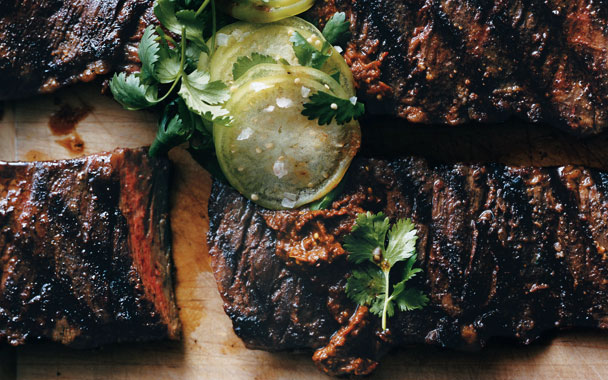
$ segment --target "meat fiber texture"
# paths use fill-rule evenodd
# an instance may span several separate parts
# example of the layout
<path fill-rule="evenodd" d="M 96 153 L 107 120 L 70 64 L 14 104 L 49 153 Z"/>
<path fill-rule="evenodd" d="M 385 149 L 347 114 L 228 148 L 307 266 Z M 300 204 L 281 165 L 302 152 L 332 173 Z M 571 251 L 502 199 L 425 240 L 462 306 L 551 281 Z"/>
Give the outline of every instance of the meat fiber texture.
<path fill-rule="evenodd" d="M 33 0 L 0 0 L 0 100 L 18 98 L 40 93 L 48 93 L 66 85 L 78 82 L 90 82 L 98 76 L 118 71 L 129 71 L 138 70 L 137 44 L 146 25 L 154 20 L 152 9 L 153 0 L 106 0 L 102 1 L 56 0 L 39 1 Z"/>
<path fill-rule="evenodd" d="M 0 163 L 0 342 L 15 345 L 44 340 L 81 348 L 94 347 L 109 343 L 171 339 L 180 339 L 180 327 L 172 284 L 172 265 L 170 256 L 169 195 L 170 164 L 167 159 L 149 157 L 145 148 L 133 150 L 125 149 L 65 161 Z"/>
<path fill-rule="evenodd" d="M 608 0 L 495 1 L 449 0 L 321 0 L 304 16 L 322 26 L 335 11 L 345 11 L 352 25 L 344 56 L 353 71 L 360 97 L 366 101 L 370 113 L 396 116 L 413 123 L 456 125 L 473 121 L 485 123 L 501 122 L 514 117 L 529 122 L 550 124 L 578 135 L 594 135 L 608 128 Z M 152 11 L 153 0 L 101 1 L 51 0 L 42 2 L 27 0 L 0 0 L 0 100 L 51 92 L 70 83 L 91 81 L 98 76 L 120 71 L 138 71 L 137 44 L 146 25 L 157 22 Z"/>
<path fill-rule="evenodd" d="M 314 360 L 323 371 L 335 375 L 364 375 L 373 371 L 383 354 L 395 346 L 425 344 L 458 349 L 482 348 L 491 337 L 505 337 L 528 345 L 550 330 L 577 327 L 608 329 L 608 173 L 574 166 L 548 168 L 453 164 L 435 165 L 421 159 L 405 158 L 391 161 L 357 158 L 350 168 L 343 193 L 328 210 L 269 211 L 255 205 L 221 182 L 214 183 L 209 209 L 210 227 L 208 238 L 213 268 L 226 313 L 232 320 L 235 332 L 248 347 L 269 350 L 313 350 Z M 380 319 L 363 306 L 357 307 L 345 294 L 345 283 L 353 267 L 340 243 L 352 227 L 357 213 L 383 211 L 393 221 L 402 218 L 412 218 L 418 231 L 417 264 L 423 271 L 406 285 L 424 291 L 431 301 L 423 310 L 400 312 L 388 320 L 388 331 L 381 332 Z"/>
<path fill-rule="evenodd" d="M 455 125 L 473 121 L 487 123 L 501 122 L 513 117 L 530 122 L 544 122 L 579 135 L 596 134 L 608 128 L 608 0 L 492 1 L 453 0 L 325 0 L 317 2 L 307 17 L 322 25 L 337 10 L 346 12 L 351 22 L 352 38 L 348 41 L 344 56 L 351 67 L 361 96 L 371 112 L 398 116 L 414 123 Z"/>

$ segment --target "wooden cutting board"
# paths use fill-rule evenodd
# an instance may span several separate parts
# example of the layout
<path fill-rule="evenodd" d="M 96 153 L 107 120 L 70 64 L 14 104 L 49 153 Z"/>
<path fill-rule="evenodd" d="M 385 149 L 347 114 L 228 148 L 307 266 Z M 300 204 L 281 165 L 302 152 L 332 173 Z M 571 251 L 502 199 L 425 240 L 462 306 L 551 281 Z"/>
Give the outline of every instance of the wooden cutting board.
<path fill-rule="evenodd" d="M 60 379 L 87 380 L 105 379 L 124 380 L 149 379 L 327 379 L 312 364 L 310 353 L 271 353 L 247 350 L 233 332 L 230 321 L 224 313 L 210 268 L 205 238 L 208 227 L 207 205 L 211 181 L 210 176 L 190 159 L 184 150 L 176 150 L 170 156 L 176 167 L 172 193 L 173 256 L 177 271 L 176 291 L 183 327 L 183 341 L 111 346 L 96 350 L 80 351 L 49 344 L 42 344 L 16 348 L 0 347 L 0 380 L 29 380 Z M 527 348 L 503 342 L 493 342 L 489 348 L 477 353 L 466 353 L 417 346 L 388 355 L 372 379 L 608 379 L 608 334 L 595 331 L 560 332 Z M 77 132 L 84 142 L 84 155 L 120 147 L 135 147 L 152 143 L 156 128 L 156 115 L 148 112 L 126 112 L 110 98 L 100 95 L 97 85 L 84 85 L 62 91 L 57 94 L 4 104 L 0 125 L 0 160 L 36 160 L 69 158 L 75 155 L 57 142 L 67 136 L 54 136 L 49 128 L 49 118 L 65 104 L 76 107 L 89 106 L 93 109 L 78 125 Z M 443 160 L 490 160 L 518 164 L 543 164 L 581 163 L 608 169 L 608 137 L 580 141 L 548 128 L 513 125 L 492 127 L 440 128 L 385 128 L 385 135 L 364 136 L 370 141 L 368 151 L 381 150 L 385 152 L 422 155 Z M 399 151 L 394 146 L 386 146 L 386 141 L 398 141 Z"/>

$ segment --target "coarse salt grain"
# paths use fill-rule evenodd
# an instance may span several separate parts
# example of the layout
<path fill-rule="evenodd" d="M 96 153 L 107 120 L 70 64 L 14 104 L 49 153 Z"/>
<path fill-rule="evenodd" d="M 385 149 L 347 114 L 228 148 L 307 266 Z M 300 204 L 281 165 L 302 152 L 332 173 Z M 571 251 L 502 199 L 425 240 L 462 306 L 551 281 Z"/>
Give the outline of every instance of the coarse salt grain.
<path fill-rule="evenodd" d="M 272 87 L 274 86 L 270 85 L 260 82 L 252 82 L 251 84 L 251 88 L 256 92 L 263 91 L 261 90 L 267 89 Z"/>
<path fill-rule="evenodd" d="M 357 101 L 358 100 L 356 96 L 352 96 L 354 97 L 349 98 L 349 102 L 350 101 L 352 105 L 356 105 Z"/>
<path fill-rule="evenodd" d="M 273 172 L 279 179 L 283 177 L 289 173 L 285 167 L 285 163 L 281 160 L 278 160 L 274 163 L 273 168 Z"/>
<path fill-rule="evenodd" d="M 281 205 L 286 208 L 292 208 L 294 207 L 296 203 L 297 195 L 292 193 L 285 192 L 284 195 Z"/>
<path fill-rule="evenodd" d="M 226 34 L 222 33 L 217 33 L 216 36 L 216 42 L 218 46 L 227 46 L 230 36 Z"/>
<path fill-rule="evenodd" d="M 288 199 L 286 198 L 284 198 L 281 203 L 282 207 L 289 208 L 293 208 L 295 206 L 296 202 Z"/>
<path fill-rule="evenodd" d="M 269 113 L 274 111 L 275 110 L 275 106 L 273 105 L 271 105 L 263 109 L 264 112 L 268 112 Z"/>
<path fill-rule="evenodd" d="M 242 35 L 243 34 L 241 30 L 237 29 L 235 29 L 230 35 L 238 41 L 240 41 L 240 39 Z"/>
<path fill-rule="evenodd" d="M 307 98 L 309 95 L 311 91 L 311 89 L 307 87 L 302 86 L 301 89 L 301 93 L 302 97 Z"/>
<path fill-rule="evenodd" d="M 237 140 L 240 141 L 249 139 L 252 135 L 253 134 L 253 130 L 250 128 L 246 128 L 238 135 Z"/>
<path fill-rule="evenodd" d="M 334 48 L 337 52 L 341 54 L 343 51 L 342 47 L 341 47 L 337 45 L 335 46 L 334 47 Z"/>
<path fill-rule="evenodd" d="M 276 99 L 276 103 L 278 107 L 283 108 L 288 108 L 292 106 L 293 105 L 293 101 L 291 99 L 283 97 L 281 97 Z"/>

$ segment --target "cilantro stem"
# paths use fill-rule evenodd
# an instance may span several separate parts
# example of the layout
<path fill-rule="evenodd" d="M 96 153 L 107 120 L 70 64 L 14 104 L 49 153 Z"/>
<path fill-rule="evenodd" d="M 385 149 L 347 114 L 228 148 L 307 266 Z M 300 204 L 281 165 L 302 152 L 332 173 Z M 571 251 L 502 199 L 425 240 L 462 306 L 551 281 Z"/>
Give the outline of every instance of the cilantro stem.
<path fill-rule="evenodd" d="M 383 308 L 382 319 L 382 330 L 385 331 L 387 327 L 386 328 L 387 322 L 387 311 L 388 305 L 392 298 L 393 297 L 389 297 L 390 274 L 390 273 L 390 268 L 387 270 L 382 269 L 385 276 L 385 290 L 386 290 Z"/>
<path fill-rule="evenodd" d="M 210 0 L 205 0 L 201 6 L 199 8 L 195 14 L 195 17 L 197 17 L 201 14 L 208 4 L 209 4 Z"/>
<path fill-rule="evenodd" d="M 186 36 L 186 28 L 182 25 L 181 55 L 180 60 L 180 65 L 178 73 L 169 90 L 164 96 L 159 99 L 157 103 L 159 103 L 166 99 L 172 92 L 184 74 L 184 70 L 186 50 L 187 41 Z"/>

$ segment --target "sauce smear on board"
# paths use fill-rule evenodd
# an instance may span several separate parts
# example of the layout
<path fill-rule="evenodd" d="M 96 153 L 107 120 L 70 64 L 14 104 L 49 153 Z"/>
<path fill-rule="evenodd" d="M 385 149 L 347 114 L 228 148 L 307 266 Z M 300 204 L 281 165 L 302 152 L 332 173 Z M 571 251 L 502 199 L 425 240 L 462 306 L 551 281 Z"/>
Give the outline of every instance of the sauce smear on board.
<path fill-rule="evenodd" d="M 51 115 L 48 125 L 53 135 L 58 136 L 68 136 L 62 139 L 56 140 L 57 143 L 73 154 L 80 154 L 84 152 L 85 142 L 76 131 L 77 124 L 84 119 L 87 115 L 91 113 L 93 109 L 91 106 L 84 104 L 78 107 L 74 107 L 68 104 L 63 104 L 58 110 Z"/>

